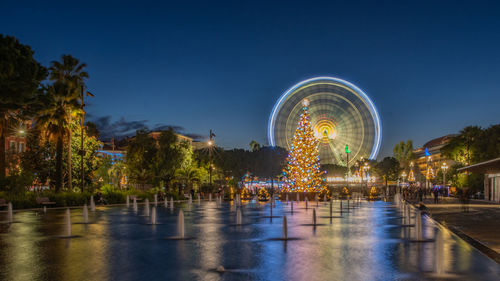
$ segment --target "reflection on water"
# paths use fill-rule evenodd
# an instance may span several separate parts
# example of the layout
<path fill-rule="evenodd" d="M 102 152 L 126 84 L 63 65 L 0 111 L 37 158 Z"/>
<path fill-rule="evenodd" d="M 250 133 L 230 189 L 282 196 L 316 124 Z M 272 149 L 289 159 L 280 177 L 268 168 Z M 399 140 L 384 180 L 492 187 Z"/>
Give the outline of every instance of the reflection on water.
<path fill-rule="evenodd" d="M 333 202 L 333 218 L 329 218 L 330 214 L 329 204 L 319 204 L 316 210 L 318 226 L 310 226 L 315 203 L 305 209 L 305 202 L 295 203 L 293 215 L 290 211 L 291 204 L 277 204 L 273 211 L 274 218 L 269 218 L 269 204 L 254 202 L 243 202 L 243 207 L 226 203 L 219 207 L 216 202 L 202 202 L 202 204 L 176 204 L 174 211 L 159 205 L 157 209 L 157 225 L 150 225 L 151 218 L 141 215 L 148 211 L 139 203 L 138 212 L 134 212 L 134 207 L 98 207 L 96 211 L 87 213 L 89 224 L 84 224 L 82 209 L 71 209 L 72 233 L 79 238 L 63 239 L 56 237 L 65 234 L 64 210 L 48 210 L 46 214 L 35 211 L 15 212 L 13 224 L 0 224 L 0 280 L 230 280 L 383 280 L 406 279 L 416 280 L 463 279 L 499 280 L 500 266 L 445 229 L 439 227 L 426 217 L 422 217 L 421 224 L 414 216 L 409 220 L 401 217 L 405 212 L 385 202 L 364 202 L 357 208 L 339 213 L 339 202 Z M 163 238 L 177 236 L 177 218 L 181 207 L 184 211 L 186 237 L 196 237 L 191 240 L 168 240 Z M 282 215 L 287 215 L 288 236 L 299 240 L 280 241 L 271 239 L 282 237 Z M 242 214 L 241 225 L 236 224 L 238 209 Z M 0 221 L 7 220 L 7 213 L 1 212 Z M 226 272 L 217 272 L 218 266 L 223 266 Z M 417 222 L 421 227 L 414 227 Z"/>

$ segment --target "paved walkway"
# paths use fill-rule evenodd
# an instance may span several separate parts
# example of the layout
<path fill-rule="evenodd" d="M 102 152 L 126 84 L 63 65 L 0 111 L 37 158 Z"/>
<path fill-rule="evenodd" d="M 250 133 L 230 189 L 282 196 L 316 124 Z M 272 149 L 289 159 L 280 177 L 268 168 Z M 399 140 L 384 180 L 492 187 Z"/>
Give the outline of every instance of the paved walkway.
<path fill-rule="evenodd" d="M 428 198 L 423 202 L 428 213 L 436 220 L 452 228 L 456 228 L 470 237 L 478 241 L 500 255 L 500 204 L 493 203 L 488 201 L 480 200 L 470 200 L 468 207 L 468 211 L 464 212 L 463 206 L 458 199 L 452 198 L 446 198 L 438 204 L 434 204 L 432 199 Z"/>

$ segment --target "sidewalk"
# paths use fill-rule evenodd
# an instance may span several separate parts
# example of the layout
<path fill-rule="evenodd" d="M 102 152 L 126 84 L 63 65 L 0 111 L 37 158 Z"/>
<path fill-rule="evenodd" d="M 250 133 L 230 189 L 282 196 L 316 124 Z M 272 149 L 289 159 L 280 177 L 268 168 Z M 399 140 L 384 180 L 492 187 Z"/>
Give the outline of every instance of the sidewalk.
<path fill-rule="evenodd" d="M 469 211 L 465 213 L 459 200 L 455 198 L 446 198 L 437 204 L 433 204 L 433 199 L 428 198 L 422 203 L 426 206 L 426 210 L 433 219 L 453 229 L 457 229 L 466 235 L 482 244 L 500 255 L 500 204 L 488 201 L 480 200 L 471 200 L 468 205 Z"/>

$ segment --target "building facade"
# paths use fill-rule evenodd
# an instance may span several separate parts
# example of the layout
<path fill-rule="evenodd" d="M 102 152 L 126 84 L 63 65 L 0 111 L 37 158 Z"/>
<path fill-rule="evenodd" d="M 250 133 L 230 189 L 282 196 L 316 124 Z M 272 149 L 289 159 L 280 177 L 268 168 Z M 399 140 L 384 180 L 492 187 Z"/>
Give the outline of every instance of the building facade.
<path fill-rule="evenodd" d="M 419 170 L 421 174 L 432 179 L 437 175 L 438 170 L 442 168 L 445 162 L 447 167 L 450 167 L 456 163 L 452 160 L 448 159 L 442 155 L 441 150 L 445 145 L 449 143 L 452 138 L 456 136 L 454 133 L 449 135 L 443 136 L 429 141 L 422 146 L 423 147 L 418 148 L 413 151 L 416 159 L 415 163 L 415 167 Z"/>
<path fill-rule="evenodd" d="M 17 127 L 7 129 L 6 133 L 5 142 L 5 150 L 7 158 L 8 163 L 6 169 L 6 174 L 8 175 L 11 169 L 16 170 L 19 164 L 20 159 L 19 158 L 20 154 L 26 151 L 27 143 L 27 134 L 30 129 L 32 124 L 31 121 L 27 120 L 16 126 Z"/>
<path fill-rule="evenodd" d="M 458 171 L 478 173 L 484 174 L 484 190 L 485 200 L 492 201 L 500 204 L 500 158 L 494 159 L 472 165 L 468 166 L 458 169 Z"/>

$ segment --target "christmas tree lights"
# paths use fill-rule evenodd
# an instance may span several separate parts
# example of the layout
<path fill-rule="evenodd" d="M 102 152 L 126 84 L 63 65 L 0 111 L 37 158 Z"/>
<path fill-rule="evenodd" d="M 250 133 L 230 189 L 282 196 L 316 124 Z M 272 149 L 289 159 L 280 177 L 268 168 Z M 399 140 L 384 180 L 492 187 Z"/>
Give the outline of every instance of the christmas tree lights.
<path fill-rule="evenodd" d="M 414 182 L 415 180 L 415 175 L 413 169 L 414 165 L 412 161 L 410 164 L 410 170 L 408 178 L 409 183 L 410 182 Z"/>
<path fill-rule="evenodd" d="M 284 170 L 285 178 L 285 184 L 282 191 L 289 192 L 320 192 L 325 188 L 324 180 L 322 176 L 323 173 L 320 169 L 319 147 L 319 142 L 315 136 L 312 128 L 308 111 L 309 100 L 305 99 L 302 104 L 303 106 L 303 111 L 300 117 L 297 128 L 294 134 L 290 151 L 287 160 L 287 165 Z"/>

